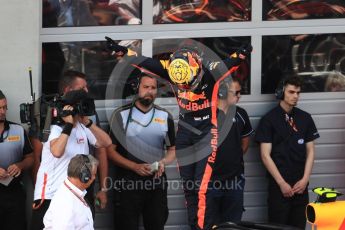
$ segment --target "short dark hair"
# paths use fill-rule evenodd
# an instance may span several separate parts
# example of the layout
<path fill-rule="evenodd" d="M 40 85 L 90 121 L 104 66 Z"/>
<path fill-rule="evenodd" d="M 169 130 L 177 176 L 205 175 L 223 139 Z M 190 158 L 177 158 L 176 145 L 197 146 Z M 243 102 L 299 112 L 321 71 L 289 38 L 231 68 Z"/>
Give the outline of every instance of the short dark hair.
<path fill-rule="evenodd" d="M 303 83 L 301 78 L 297 76 L 293 76 L 289 77 L 284 80 L 284 85 L 282 86 L 286 87 L 288 85 L 292 85 L 298 87 L 302 87 L 302 85 Z"/>
<path fill-rule="evenodd" d="M 0 100 L 5 99 L 6 99 L 6 97 L 0 89 Z"/>
<path fill-rule="evenodd" d="M 74 81 L 78 78 L 82 78 L 82 79 L 86 80 L 86 76 L 84 73 L 77 71 L 72 70 L 68 70 L 66 71 L 65 71 L 60 79 L 59 84 L 59 93 L 62 94 L 65 88 L 72 85 Z"/>

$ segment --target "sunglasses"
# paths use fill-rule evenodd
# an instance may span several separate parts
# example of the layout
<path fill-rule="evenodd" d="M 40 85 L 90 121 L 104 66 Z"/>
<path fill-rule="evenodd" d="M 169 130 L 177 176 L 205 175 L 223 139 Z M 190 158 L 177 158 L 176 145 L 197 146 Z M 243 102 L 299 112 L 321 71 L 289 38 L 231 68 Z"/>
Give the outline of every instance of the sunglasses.
<path fill-rule="evenodd" d="M 242 90 L 236 91 L 228 90 L 228 92 L 232 93 L 233 95 L 238 97 L 239 95 L 240 97 L 241 91 Z"/>

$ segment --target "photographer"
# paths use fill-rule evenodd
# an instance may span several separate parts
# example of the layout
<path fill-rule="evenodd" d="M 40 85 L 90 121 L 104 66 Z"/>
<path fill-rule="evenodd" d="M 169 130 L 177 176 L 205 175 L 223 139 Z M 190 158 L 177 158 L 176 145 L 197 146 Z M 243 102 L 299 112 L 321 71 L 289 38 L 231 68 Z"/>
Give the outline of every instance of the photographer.
<path fill-rule="evenodd" d="M 59 112 L 61 122 L 56 125 L 51 126 L 50 134 L 47 142 L 43 144 L 42 159 L 38 172 L 35 187 L 32 220 L 32 230 L 43 229 L 43 217 L 49 206 L 51 200 L 57 189 L 67 177 L 67 166 L 71 158 L 78 154 L 89 155 L 89 144 L 99 148 L 111 145 L 111 141 L 108 135 L 91 121 L 88 116 L 81 116 L 80 111 L 82 102 L 88 99 L 87 91 L 82 90 L 73 90 L 65 94 L 62 101 L 63 110 Z"/>

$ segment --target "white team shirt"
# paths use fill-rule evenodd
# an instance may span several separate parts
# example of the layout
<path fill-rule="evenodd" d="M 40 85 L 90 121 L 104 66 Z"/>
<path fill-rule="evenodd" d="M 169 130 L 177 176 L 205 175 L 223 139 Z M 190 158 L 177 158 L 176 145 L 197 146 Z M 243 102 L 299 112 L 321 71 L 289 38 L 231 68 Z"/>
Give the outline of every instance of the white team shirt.
<path fill-rule="evenodd" d="M 71 158 L 78 154 L 89 154 L 89 145 L 87 144 L 95 145 L 97 140 L 90 130 L 80 123 L 78 121 L 77 124 L 72 130 L 67 143 L 64 154 L 59 158 L 54 157 L 50 150 L 50 141 L 57 138 L 61 135 L 62 127 L 56 125 L 52 125 L 50 134 L 47 142 L 43 146 L 41 163 L 38 171 L 37 176 L 35 187 L 34 196 L 34 200 L 43 199 L 52 199 L 56 191 L 67 177 L 67 168 Z"/>
<path fill-rule="evenodd" d="M 91 211 L 89 207 L 83 199 L 86 193 L 86 190 L 82 191 L 75 186 L 67 179 L 65 181 L 66 185 L 63 183 L 56 192 L 55 196 L 51 201 L 50 205 L 43 219 L 45 230 L 93 230 L 93 220 Z M 73 192 L 70 190 L 72 188 Z"/>

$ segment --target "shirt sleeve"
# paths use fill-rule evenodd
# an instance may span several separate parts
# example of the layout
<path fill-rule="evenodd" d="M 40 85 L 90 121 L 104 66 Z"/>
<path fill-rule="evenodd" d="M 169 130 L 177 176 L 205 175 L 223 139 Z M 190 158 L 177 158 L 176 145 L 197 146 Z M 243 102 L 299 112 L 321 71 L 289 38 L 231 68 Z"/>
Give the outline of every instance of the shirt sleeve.
<path fill-rule="evenodd" d="M 273 141 L 273 135 L 271 123 L 269 121 L 266 117 L 263 117 L 260 121 L 259 125 L 256 131 L 255 140 L 257 142 L 262 143 L 272 143 Z"/>
<path fill-rule="evenodd" d="M 247 113 L 244 109 L 241 109 L 241 111 L 240 115 L 241 115 L 244 122 L 244 127 L 241 133 L 241 136 L 244 137 L 250 136 L 254 131 L 251 125 L 249 117 Z"/>
<path fill-rule="evenodd" d="M 315 124 L 311 116 L 309 114 L 308 125 L 307 130 L 305 138 L 305 143 L 310 142 L 320 137 L 320 136 L 317 129 Z"/>
<path fill-rule="evenodd" d="M 146 69 L 147 70 L 148 70 L 159 77 L 160 78 L 165 80 L 171 82 L 170 78 L 168 74 L 166 61 L 164 60 L 159 60 L 144 56 L 140 56 L 136 57 L 132 56 L 134 57 L 128 57 L 128 63 L 133 65 L 133 64 Z"/>
<path fill-rule="evenodd" d="M 171 147 L 171 146 L 175 146 L 175 136 L 176 138 L 175 131 L 175 127 L 173 117 L 169 112 L 168 115 L 168 130 L 165 142 L 166 146 Z"/>
<path fill-rule="evenodd" d="M 33 152 L 33 148 L 31 143 L 25 130 L 24 131 L 24 144 L 23 151 L 23 155 L 25 155 L 29 154 Z"/>
<path fill-rule="evenodd" d="M 123 120 L 121 114 L 119 110 L 115 110 L 112 115 L 109 124 L 109 129 L 108 133 L 111 138 L 114 145 L 118 145 L 121 143 L 121 139 L 123 139 L 125 134 L 124 135 Z"/>
<path fill-rule="evenodd" d="M 87 138 L 90 145 L 95 146 L 97 141 L 96 137 L 94 135 L 89 128 L 86 128 L 83 124 L 79 124 L 83 127 L 83 129 L 85 132 Z"/>
<path fill-rule="evenodd" d="M 61 129 L 63 128 L 57 125 L 52 125 L 50 130 L 50 134 L 48 139 L 48 143 L 49 142 L 54 139 L 58 138 L 61 134 L 63 129 Z"/>

